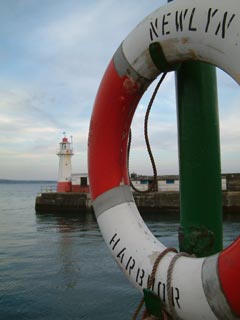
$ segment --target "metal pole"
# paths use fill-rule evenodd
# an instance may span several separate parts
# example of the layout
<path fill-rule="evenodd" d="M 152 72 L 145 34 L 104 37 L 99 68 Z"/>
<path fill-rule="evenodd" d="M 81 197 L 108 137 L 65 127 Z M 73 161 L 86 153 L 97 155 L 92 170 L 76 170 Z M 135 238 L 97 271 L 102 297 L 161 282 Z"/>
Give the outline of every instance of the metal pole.
<path fill-rule="evenodd" d="M 192 253 L 199 257 L 216 253 L 222 249 L 222 202 L 221 179 L 220 148 L 217 92 L 216 75 L 215 67 L 199 62 L 186 62 L 181 65 L 176 74 L 177 107 L 178 129 L 179 159 L 180 181 L 180 219 L 179 242 L 180 250 L 185 252 Z"/>
<path fill-rule="evenodd" d="M 219 126 L 217 96 L 216 75 L 215 67 L 199 62 L 188 62 L 183 64 L 176 73 L 177 93 L 177 106 L 179 152 L 180 186 L 180 220 L 181 226 L 179 232 L 179 240 L 180 250 L 195 254 L 198 256 L 203 256 L 215 253 L 222 249 L 222 202 L 221 179 Z"/>

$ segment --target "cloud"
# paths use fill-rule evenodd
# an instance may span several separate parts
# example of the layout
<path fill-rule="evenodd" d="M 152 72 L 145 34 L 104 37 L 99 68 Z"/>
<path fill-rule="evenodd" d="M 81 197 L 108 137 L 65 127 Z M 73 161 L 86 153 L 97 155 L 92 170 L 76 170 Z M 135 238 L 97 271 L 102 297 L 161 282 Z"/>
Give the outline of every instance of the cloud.
<path fill-rule="evenodd" d="M 239 105 L 240 97 L 239 87 L 238 84 L 222 71 L 218 70 L 218 87 L 219 107 L 220 129 L 221 145 L 221 149 L 223 160 L 226 156 L 226 152 L 235 153 L 234 158 L 238 161 L 240 154 L 240 143 L 239 145 L 240 137 L 240 129 L 239 125 L 240 113 L 240 109 Z"/>
<path fill-rule="evenodd" d="M 233 150 L 240 152 L 240 142 L 239 144 L 240 138 L 240 129 L 239 125 L 240 113 L 239 107 L 233 111 L 233 112 L 221 119 L 220 125 L 221 139 L 222 152 L 231 151 L 235 151 Z"/>
<path fill-rule="evenodd" d="M 46 178 L 56 176 L 58 160 L 55 154 L 64 130 L 68 136 L 73 136 L 75 155 L 73 159 L 73 171 L 87 171 L 87 144 L 89 123 L 96 94 L 104 72 L 112 56 L 122 41 L 128 34 L 146 15 L 167 1 L 155 0 L 123 1 L 103 0 L 90 0 L 86 2 L 77 0 L 50 1 L 10 0 L 1 2 L 0 7 L 1 30 L 0 77 L 0 153 L 5 154 L 4 159 L 0 158 L 1 175 L 22 176 L 24 168 L 28 168 L 28 176 Z M 165 79 L 154 102 L 149 119 L 149 138 L 159 165 L 160 172 L 178 171 L 177 156 L 177 128 L 175 94 L 175 77 L 173 71 Z M 239 152 L 238 108 L 239 94 L 235 94 L 238 86 L 222 73 L 218 71 L 222 150 L 226 153 Z M 133 120 L 133 143 L 131 156 L 138 172 L 150 170 L 148 157 L 146 153 L 143 132 L 144 115 L 156 82 L 154 82 L 141 100 Z M 226 162 L 231 163 L 225 155 Z"/>

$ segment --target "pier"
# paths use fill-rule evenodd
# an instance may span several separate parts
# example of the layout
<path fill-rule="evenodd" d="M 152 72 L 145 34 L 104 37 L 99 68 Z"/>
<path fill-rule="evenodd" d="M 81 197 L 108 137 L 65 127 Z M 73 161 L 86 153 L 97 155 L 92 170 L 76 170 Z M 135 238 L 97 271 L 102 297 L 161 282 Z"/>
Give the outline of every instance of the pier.
<path fill-rule="evenodd" d="M 138 208 L 141 213 L 174 213 L 178 214 L 180 210 L 179 189 L 179 178 L 176 174 L 175 176 L 158 176 L 158 182 L 159 190 L 156 192 L 144 193 L 144 194 L 133 192 L 134 199 Z M 36 198 L 35 207 L 36 212 L 41 213 L 55 213 L 59 212 L 68 214 L 68 212 L 73 213 L 92 212 L 92 202 L 89 192 L 57 192 L 55 188 L 45 187 L 42 191 Z M 236 214 L 240 214 L 240 174 L 222 174 L 222 191 L 223 213 L 228 214 L 232 213 Z M 150 183 L 152 178 L 147 176 L 139 176 L 134 179 L 136 185 L 140 188 L 147 188 Z"/>
<path fill-rule="evenodd" d="M 65 193 L 59 192 L 43 192 L 36 197 L 35 208 L 36 212 L 39 213 L 78 213 L 87 212 L 92 210 L 90 195 L 89 193 L 84 193 L 74 192 L 76 193 L 69 192 Z"/>

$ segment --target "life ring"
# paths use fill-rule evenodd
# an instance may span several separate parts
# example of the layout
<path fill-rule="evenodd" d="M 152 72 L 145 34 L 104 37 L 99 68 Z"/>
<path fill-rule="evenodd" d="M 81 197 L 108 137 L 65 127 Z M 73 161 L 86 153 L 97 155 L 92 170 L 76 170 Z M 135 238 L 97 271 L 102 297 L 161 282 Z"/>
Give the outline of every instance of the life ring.
<path fill-rule="evenodd" d="M 118 264 L 130 280 L 141 292 L 146 285 L 156 257 L 167 248 L 155 238 L 140 216 L 135 204 L 129 184 L 127 165 L 127 144 L 130 125 L 138 102 L 149 85 L 161 72 L 170 70 L 176 64 L 189 60 L 198 60 L 213 64 L 224 70 L 240 84 L 240 5 L 239 0 L 220 1 L 216 0 L 183 0 L 173 2 L 161 7 L 143 20 L 126 38 L 115 53 L 104 75 L 97 94 L 90 125 L 88 158 L 90 185 L 95 213 L 103 236 Z M 203 258 L 179 257 L 174 267 L 171 284 L 173 295 L 173 304 L 176 315 L 181 319 L 240 319 L 240 237 L 232 245 L 218 254 Z M 156 273 L 153 289 L 166 304 L 166 309 L 170 308 L 166 296 L 167 270 L 175 254 L 170 252 L 163 257 Z"/>

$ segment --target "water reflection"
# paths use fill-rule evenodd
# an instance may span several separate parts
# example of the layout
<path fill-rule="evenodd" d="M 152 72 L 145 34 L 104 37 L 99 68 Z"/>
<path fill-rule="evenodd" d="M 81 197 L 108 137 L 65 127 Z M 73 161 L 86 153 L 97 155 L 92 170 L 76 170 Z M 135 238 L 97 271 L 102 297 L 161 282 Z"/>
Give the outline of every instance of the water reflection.
<path fill-rule="evenodd" d="M 53 253 L 53 262 L 57 267 L 55 286 L 59 289 L 73 289 L 81 285 L 83 274 L 81 274 L 82 265 L 86 257 L 86 253 L 88 244 L 91 246 L 93 242 L 102 238 L 98 228 L 94 214 L 87 212 L 89 213 L 75 214 L 37 214 L 36 219 L 37 231 L 41 233 L 48 233 L 48 238 L 50 233 L 54 232 L 53 242 L 48 245 L 55 247 L 55 251 Z"/>
<path fill-rule="evenodd" d="M 59 214 L 61 213 L 53 214 L 42 214 L 37 213 L 36 215 L 37 231 L 41 232 L 45 231 L 49 229 L 54 229 L 61 233 L 67 232 L 66 233 L 82 232 L 80 236 L 84 236 L 86 232 L 94 233 L 98 229 L 96 219 L 94 214 L 90 212 L 84 212 L 80 214 Z M 95 235 L 99 235 L 98 231 Z"/>
<path fill-rule="evenodd" d="M 80 214 L 39 214 L 36 215 L 37 229 L 40 232 L 55 231 L 61 234 L 62 242 L 65 237 L 65 242 L 69 240 L 70 237 L 80 237 L 81 239 L 98 240 L 102 237 L 98 227 L 94 213 L 90 212 L 84 212 Z M 143 213 L 141 215 L 151 231 L 159 240 L 167 246 L 173 246 L 178 248 L 178 231 L 180 226 L 178 214 L 160 213 L 161 214 Z M 223 228 L 224 248 L 234 241 L 240 233 L 240 215 L 225 215 Z M 67 234 L 64 237 L 63 234 Z"/>
<path fill-rule="evenodd" d="M 132 311 L 136 306 L 139 299 L 138 294 L 121 272 L 112 258 L 103 240 L 94 215 L 90 213 L 79 215 L 36 215 L 36 224 L 37 232 L 41 239 L 48 238 L 48 246 L 43 249 L 45 252 L 45 261 L 42 261 L 42 265 L 46 264 L 44 269 L 51 269 L 54 265 L 54 273 L 49 277 L 45 274 L 48 281 L 48 292 L 52 290 L 51 299 L 58 300 L 58 309 L 62 309 L 61 319 L 89 319 L 93 320 L 102 319 L 116 319 L 131 318 Z M 127 312 L 122 309 L 121 305 L 127 306 Z M 46 259 L 50 251 L 51 253 L 51 260 Z"/>
<path fill-rule="evenodd" d="M 71 230 L 71 229 L 68 224 L 68 227 L 59 229 L 61 233 L 60 240 L 59 238 L 56 258 L 56 262 L 59 266 L 59 275 L 62 275 L 61 287 L 62 286 L 66 288 L 75 288 L 78 283 L 80 268 L 79 262 L 76 258 L 76 256 L 74 252 L 74 238 L 67 233 Z"/>
<path fill-rule="evenodd" d="M 51 252 L 51 262 L 47 261 L 47 266 L 54 265 L 54 272 L 53 270 L 54 279 L 50 287 L 61 292 L 78 292 L 83 290 L 87 291 L 96 287 L 101 278 L 109 282 L 108 285 L 104 284 L 106 292 L 113 292 L 115 284 L 118 291 L 122 286 L 122 277 L 117 272 L 119 271 L 107 248 L 103 240 L 95 218 L 94 214 L 89 212 L 78 215 L 74 214 L 65 215 L 61 214 L 36 214 L 36 226 L 38 232 L 48 239 L 47 248 L 42 248 L 47 252 Z M 166 246 L 178 248 L 178 241 L 179 219 L 177 215 L 155 214 L 143 214 L 143 218 L 146 223 L 155 236 Z M 225 222 L 224 227 L 224 247 L 230 244 L 239 235 L 240 219 L 239 222 Z M 116 274 L 120 277 L 121 281 L 116 282 Z M 130 285 L 126 283 L 127 291 Z M 82 298 L 83 304 L 87 302 Z"/>
<path fill-rule="evenodd" d="M 87 319 L 94 320 L 131 319 L 141 297 L 117 266 L 102 238 L 94 215 L 90 213 L 78 215 L 42 214 L 35 214 L 34 207 L 35 197 L 40 188 L 38 184 L 19 184 L 15 186 L 11 184 L 0 189 L 0 216 L 1 220 L 0 229 L 0 281 L 1 285 L 0 300 L 1 319 L 13 319 L 24 320 L 28 319 L 43 320 Z M 168 215 L 147 214 L 143 218 L 156 236 L 167 246 L 178 246 L 178 236 L 179 218 Z M 225 235 L 230 243 L 239 234 L 240 218 L 237 222 L 234 217 L 224 223 Z"/>

